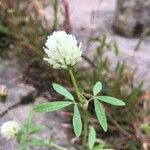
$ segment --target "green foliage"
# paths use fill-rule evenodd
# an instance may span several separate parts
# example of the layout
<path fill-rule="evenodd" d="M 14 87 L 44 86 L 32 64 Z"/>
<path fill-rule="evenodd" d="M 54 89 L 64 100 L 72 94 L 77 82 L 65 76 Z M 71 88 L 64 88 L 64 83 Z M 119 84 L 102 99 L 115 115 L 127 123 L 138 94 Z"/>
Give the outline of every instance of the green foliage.
<path fill-rule="evenodd" d="M 102 94 L 107 95 L 109 95 L 113 97 L 118 97 L 119 99 L 123 99 L 124 101 L 127 105 L 128 111 L 132 112 L 131 114 L 135 114 L 133 112 L 141 94 L 142 92 L 143 85 L 143 81 L 141 81 L 138 85 L 134 83 L 134 78 L 135 70 L 131 69 L 124 61 L 120 60 L 119 56 L 120 52 L 120 49 L 116 41 L 113 40 L 109 42 L 107 42 L 107 37 L 105 33 L 102 37 L 98 38 L 92 39 L 92 42 L 98 44 L 95 54 L 92 59 L 90 59 L 86 58 L 91 62 L 90 65 L 92 65 L 88 68 L 81 68 L 79 78 L 81 82 L 79 83 L 83 86 L 86 86 L 86 91 L 88 94 L 90 90 L 94 83 L 98 81 L 101 81 L 103 88 Z M 107 54 L 111 51 L 112 51 L 116 58 L 114 63 L 108 55 Z"/>
<path fill-rule="evenodd" d="M 148 135 L 150 135 L 150 125 L 148 124 L 143 124 L 139 127 Z"/>
<path fill-rule="evenodd" d="M 59 93 L 59 94 L 64 96 L 70 100 L 74 101 L 74 98 L 72 94 L 66 89 L 62 86 L 58 84 L 54 83 L 53 82 L 53 87 L 56 92 Z"/>
<path fill-rule="evenodd" d="M 40 147 L 47 146 L 47 144 L 45 140 L 41 139 L 38 138 L 34 136 L 33 138 L 33 135 L 37 133 L 39 133 L 42 129 L 46 128 L 44 126 L 40 125 L 36 125 L 34 126 L 32 125 L 33 113 L 31 112 L 25 121 L 22 128 L 21 129 L 18 135 L 19 150 L 31 150 L 32 148 L 32 146 L 36 146 Z"/>
<path fill-rule="evenodd" d="M 52 30 L 53 31 L 57 30 L 58 26 L 58 7 L 59 3 L 58 5 L 58 0 L 52 0 L 53 8 L 54 15 L 54 19 L 52 27 L 51 31 Z"/>
<path fill-rule="evenodd" d="M 136 73 L 135 69 L 131 69 L 126 63 L 126 62 L 120 59 L 120 51 L 121 51 L 117 43 L 117 41 L 113 40 L 109 42 L 108 42 L 106 34 L 105 33 L 102 37 L 93 39 L 92 40 L 93 43 L 98 44 L 95 54 L 92 58 L 86 58 L 87 62 L 91 62 L 88 64 L 91 66 L 84 68 L 83 66 L 80 70 L 79 68 L 80 73 L 77 78 L 81 81 L 80 82 L 81 87 L 85 87 L 85 88 L 84 92 L 86 97 L 91 97 L 93 96 L 89 94 L 94 83 L 100 80 L 103 86 L 103 89 L 100 96 L 95 96 L 97 100 L 98 101 L 105 105 L 106 104 L 110 104 L 116 106 L 122 106 L 126 104 L 127 107 L 118 110 L 113 107 L 111 109 L 109 106 L 109 112 L 107 112 L 107 116 L 109 116 L 109 122 L 111 122 L 114 126 L 119 128 L 120 130 L 115 129 L 116 133 L 128 133 L 124 135 L 132 134 L 136 134 L 132 131 L 131 130 L 132 126 L 132 122 L 137 115 L 140 115 L 139 109 L 141 109 L 141 105 L 136 105 L 138 104 L 143 91 L 143 81 L 139 81 L 138 80 L 139 84 L 135 83 L 134 77 Z M 114 144 L 116 149 L 120 149 L 120 143 L 116 140 L 120 139 L 119 135 L 114 141 L 110 140 L 110 143 Z M 124 145 L 129 146 L 129 147 L 125 149 L 133 149 L 135 142 L 131 142 L 132 144 L 127 145 L 128 141 L 129 140 L 121 139 Z M 115 62 L 109 57 L 108 53 L 114 54 L 114 57 L 116 57 Z M 110 132 L 112 132 L 115 130 L 110 128 Z M 104 96 L 102 95 L 107 95 L 112 96 L 110 97 Z M 92 112 L 96 108 L 91 108 Z M 123 99 L 123 102 L 119 100 L 117 99 L 121 99 Z M 108 142 L 109 141 L 106 136 L 105 138 Z M 119 98 L 112 98 L 111 97 L 116 97 Z M 137 111 L 137 107 L 138 109 L 138 114 Z M 137 143 L 139 143 L 136 139 Z M 137 149 L 139 148 L 134 148 Z"/>
<path fill-rule="evenodd" d="M 39 104 L 33 108 L 34 111 L 39 112 L 51 112 L 56 111 L 63 108 L 68 106 L 74 103 L 67 101 L 58 101 L 56 102 L 47 102 L 40 104 Z"/>
<path fill-rule="evenodd" d="M 101 39 L 97 39 L 100 40 L 101 44 L 98 46 L 97 51 L 98 54 L 102 54 L 101 53 L 105 47 L 106 45 L 107 35 L 105 33 Z"/>
<path fill-rule="evenodd" d="M 101 90 L 102 89 L 102 85 L 99 81 L 94 85 L 93 90 L 93 92 L 94 96 L 92 97 L 94 100 L 94 104 L 96 115 L 100 124 L 105 132 L 107 131 L 107 121 L 105 111 L 102 104 L 100 103 L 103 102 L 113 105 L 118 106 L 124 106 L 125 104 L 124 102 L 120 100 L 113 97 L 107 96 L 96 96 Z"/>
<path fill-rule="evenodd" d="M 56 111 L 72 104 L 74 104 L 73 120 L 72 122 L 75 135 L 78 137 L 81 135 L 82 131 L 82 122 L 80 113 L 79 109 L 80 107 L 82 110 L 82 111 L 87 113 L 89 104 L 93 99 L 94 101 L 94 105 L 97 118 L 101 126 L 106 133 L 107 129 L 107 120 L 104 107 L 103 106 L 101 102 L 103 102 L 114 105 L 119 106 L 124 106 L 125 104 L 124 102 L 115 98 L 107 96 L 97 96 L 101 90 L 102 89 L 102 85 L 100 81 L 97 81 L 93 88 L 93 95 L 88 101 L 80 92 L 79 94 L 81 95 L 80 99 L 81 98 L 79 102 L 75 100 L 71 93 L 66 89 L 62 86 L 58 84 L 54 83 L 52 84 L 55 91 L 61 95 L 64 96 L 74 102 L 66 101 L 48 102 L 40 104 L 39 104 L 33 108 L 34 111 L 39 112 L 51 112 Z M 93 127 L 90 127 L 90 129 L 88 139 L 89 148 L 92 149 L 94 145 L 96 139 L 96 135 L 95 131 Z M 84 116 L 85 114 L 82 116 L 84 117 L 83 121 L 84 125 L 83 135 L 85 134 L 84 132 L 87 132 L 85 126 L 85 122 L 87 127 L 88 122 L 88 118 L 84 118 L 89 116 Z M 77 96 L 79 92 L 76 85 L 76 83 L 75 85 L 75 89 Z M 75 83 L 76 82 L 73 73 L 72 75 L 72 79 L 74 82 L 72 83 Z M 85 121 L 86 119 L 86 123 Z"/>
<path fill-rule="evenodd" d="M 18 2 L 13 1 L 11 2 L 3 0 L 0 4 L 0 57 L 3 56 L 7 56 L 7 55 L 10 51 L 15 53 L 20 56 L 21 61 L 20 61 L 22 65 L 26 66 L 30 64 L 32 61 L 32 63 L 36 60 L 40 61 L 40 63 L 43 62 L 43 44 L 45 39 L 48 34 L 53 32 L 57 30 L 60 26 L 58 15 L 59 12 L 61 14 L 60 8 L 59 6 L 60 4 L 58 0 L 53 0 L 52 2 L 52 6 L 54 13 L 52 25 L 53 26 L 49 26 L 46 16 L 40 14 L 41 10 L 40 10 L 36 8 L 40 6 L 41 5 L 40 9 L 44 9 L 43 5 L 44 6 L 42 1 L 38 2 L 37 6 L 34 2 L 30 2 L 30 0 L 22 1 L 16 1 Z M 34 11 L 32 11 L 31 7 L 34 7 Z M 62 14 L 61 17 L 65 17 Z M 10 43 L 11 45 L 12 48 L 10 48 Z M 45 67 L 46 69 L 46 64 Z"/>
<path fill-rule="evenodd" d="M 107 125 L 108 127 L 107 122 L 105 111 L 101 103 L 96 99 L 94 99 L 94 105 L 97 118 L 101 126 L 106 133 L 107 130 Z"/>
<path fill-rule="evenodd" d="M 113 44 L 114 51 L 117 57 L 119 55 L 120 51 L 119 47 L 118 46 L 116 41 L 114 41 Z"/>
<path fill-rule="evenodd" d="M 82 123 L 80 113 L 78 108 L 76 104 L 74 106 L 73 122 L 73 127 L 75 135 L 78 137 L 81 135 L 82 131 Z"/>
<path fill-rule="evenodd" d="M 33 117 L 33 113 L 31 111 L 25 121 L 23 126 L 24 130 L 27 130 L 27 132 L 30 128 L 32 121 Z"/>
<path fill-rule="evenodd" d="M 97 96 L 96 99 L 100 99 L 99 100 L 112 105 L 119 106 L 123 106 L 126 104 L 124 102 L 120 100 L 113 97 L 107 96 Z"/>
<path fill-rule="evenodd" d="M 33 139 L 30 144 L 33 146 L 43 147 L 44 145 L 44 147 L 48 145 L 46 144 L 45 140 L 39 139 Z"/>
<path fill-rule="evenodd" d="M 30 144 L 32 146 L 45 147 L 47 147 L 47 142 L 46 144 L 45 140 L 39 139 L 33 139 Z"/>
<path fill-rule="evenodd" d="M 141 81 L 137 87 L 129 94 L 131 95 L 128 95 L 128 99 L 127 104 L 128 110 L 133 113 L 134 113 L 134 111 L 133 106 L 134 108 L 137 103 L 138 103 L 140 95 L 141 95 L 143 86 L 143 81 Z"/>
<path fill-rule="evenodd" d="M 99 81 L 94 85 L 93 90 L 93 94 L 96 95 L 101 91 L 102 87 L 101 81 L 100 83 Z"/>
<path fill-rule="evenodd" d="M 96 139 L 96 133 L 95 129 L 91 126 L 90 125 L 89 130 L 88 143 L 90 149 L 92 149 L 95 143 Z"/>
<path fill-rule="evenodd" d="M 12 33 L 8 27 L 7 24 L 6 15 L 6 11 L 2 9 L 4 8 L 0 6 L 0 57 L 5 57 L 7 55 L 8 49 L 9 44 L 11 44 L 11 39 Z"/>
<path fill-rule="evenodd" d="M 31 127 L 29 132 L 30 134 L 34 134 L 38 132 L 39 132 L 45 128 L 43 125 L 33 125 L 35 126 Z"/>
<path fill-rule="evenodd" d="M 51 138 L 50 137 L 47 139 L 43 139 L 38 136 L 40 135 L 37 135 L 41 130 L 45 128 L 44 126 L 40 125 L 33 125 L 32 122 L 33 116 L 33 112 L 30 112 L 30 113 L 24 123 L 18 135 L 17 134 L 17 138 L 19 145 L 18 150 L 31 150 L 38 147 L 40 150 L 42 147 L 47 148 L 52 148 L 52 147 L 57 149 L 60 150 L 67 150 L 67 149 L 56 144 L 52 142 Z"/>
<path fill-rule="evenodd" d="M 104 149 L 104 144 L 99 144 L 92 149 L 93 150 L 108 150 L 108 149 Z M 110 150 L 111 149 L 109 149 L 109 150 Z"/>

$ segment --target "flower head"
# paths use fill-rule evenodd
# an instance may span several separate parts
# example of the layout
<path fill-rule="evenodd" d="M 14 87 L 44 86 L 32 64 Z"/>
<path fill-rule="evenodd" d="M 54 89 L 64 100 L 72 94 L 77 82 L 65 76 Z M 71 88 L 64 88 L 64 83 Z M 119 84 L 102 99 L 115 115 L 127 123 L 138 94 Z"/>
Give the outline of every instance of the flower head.
<path fill-rule="evenodd" d="M 67 69 L 69 67 L 71 67 L 78 63 L 81 59 L 82 52 L 81 47 L 81 43 L 78 45 L 77 41 L 74 35 L 68 34 L 64 31 L 56 31 L 58 32 L 54 32 L 52 35 L 48 36 L 47 40 L 45 44 L 46 47 L 44 49 L 45 52 L 48 56 L 48 58 L 44 58 L 44 60 L 49 61 L 47 62 L 53 66 L 53 68 L 58 69 L 62 68 Z"/>
<path fill-rule="evenodd" d="M 19 132 L 20 128 L 19 124 L 15 121 L 8 121 L 4 123 L 3 124 L 1 127 L 1 131 L 0 131 L 3 137 L 5 137 L 7 139 L 12 139 L 17 136 L 17 135 Z"/>

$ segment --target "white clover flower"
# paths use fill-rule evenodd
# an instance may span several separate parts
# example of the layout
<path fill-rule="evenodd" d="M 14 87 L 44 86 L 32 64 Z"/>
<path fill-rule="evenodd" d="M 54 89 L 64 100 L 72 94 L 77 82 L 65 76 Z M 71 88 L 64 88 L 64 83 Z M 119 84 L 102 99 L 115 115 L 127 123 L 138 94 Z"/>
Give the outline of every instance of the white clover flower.
<path fill-rule="evenodd" d="M 3 137 L 4 137 L 9 140 L 10 139 L 14 139 L 12 138 L 16 137 L 19 132 L 20 128 L 19 124 L 15 121 L 8 121 L 4 123 L 3 124 L 1 127 L 1 131 L 0 131 Z"/>
<path fill-rule="evenodd" d="M 81 59 L 82 53 L 81 47 L 81 43 L 78 45 L 77 41 L 74 35 L 68 34 L 64 31 L 56 31 L 58 32 L 54 32 L 52 35 L 48 36 L 47 40 L 45 44 L 46 47 L 44 49 L 45 52 L 48 56 L 48 58 L 44 58 L 44 60 L 49 61 L 47 62 L 53 66 L 53 68 L 58 69 L 62 68 L 67 69 L 69 67 L 71 67 L 78 63 Z"/>

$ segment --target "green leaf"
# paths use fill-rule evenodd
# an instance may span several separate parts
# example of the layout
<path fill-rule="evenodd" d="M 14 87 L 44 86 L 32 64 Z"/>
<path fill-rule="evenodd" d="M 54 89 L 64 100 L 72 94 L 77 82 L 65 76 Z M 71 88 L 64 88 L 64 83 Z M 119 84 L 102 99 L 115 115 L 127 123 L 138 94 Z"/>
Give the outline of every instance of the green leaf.
<path fill-rule="evenodd" d="M 62 86 L 56 83 L 53 83 L 52 85 L 55 91 L 61 95 L 62 95 L 69 99 L 70 100 L 74 101 L 74 98 L 72 94 L 66 89 Z"/>
<path fill-rule="evenodd" d="M 45 141 L 46 140 L 38 139 L 33 139 L 30 144 L 33 146 L 35 146 L 42 147 L 47 145 Z"/>
<path fill-rule="evenodd" d="M 106 45 L 107 36 L 106 32 L 104 35 L 103 33 L 103 36 L 100 40 L 101 43 L 99 47 L 99 51 L 102 51 Z"/>
<path fill-rule="evenodd" d="M 113 44 L 114 49 L 116 56 L 118 56 L 120 52 L 118 45 L 116 41 L 114 41 Z"/>
<path fill-rule="evenodd" d="M 33 117 L 33 113 L 31 112 L 30 112 L 24 123 L 23 128 L 25 131 L 28 131 L 30 128 L 32 121 Z"/>
<path fill-rule="evenodd" d="M 29 132 L 29 134 L 33 134 L 38 132 L 45 128 L 45 126 L 39 125 L 35 125 L 33 128 L 32 126 Z"/>
<path fill-rule="evenodd" d="M 95 129 L 91 126 L 89 131 L 88 142 L 89 148 L 92 149 L 95 143 L 96 138 L 96 134 Z"/>
<path fill-rule="evenodd" d="M 148 124 L 143 124 L 139 127 L 144 131 L 146 131 L 144 132 L 148 135 L 150 135 L 150 125 Z"/>
<path fill-rule="evenodd" d="M 145 81 L 141 81 L 138 86 L 134 89 L 132 91 L 128 97 L 127 106 L 130 112 L 134 113 L 134 109 L 132 109 L 136 107 L 134 106 L 138 103 L 140 95 L 141 95 L 144 82 Z"/>
<path fill-rule="evenodd" d="M 106 144 L 105 143 L 101 143 L 97 145 L 91 150 L 112 150 L 110 149 L 106 149 L 104 148 Z"/>
<path fill-rule="evenodd" d="M 96 99 L 94 99 L 94 103 L 96 115 L 101 126 L 106 133 L 107 130 L 107 121 L 105 111 L 101 103 Z"/>
<path fill-rule="evenodd" d="M 66 101 L 59 101 L 55 102 L 46 102 L 38 105 L 33 108 L 34 111 L 39 112 L 52 112 L 60 109 L 68 106 L 72 104 L 72 102 Z"/>
<path fill-rule="evenodd" d="M 80 113 L 78 108 L 76 104 L 74 106 L 73 122 L 73 127 L 75 135 L 78 137 L 81 135 L 82 129 L 82 123 Z"/>
<path fill-rule="evenodd" d="M 96 98 L 106 103 L 108 103 L 112 105 L 119 106 L 123 106 L 126 104 L 124 102 L 120 100 L 113 97 L 107 96 L 97 96 Z"/>
<path fill-rule="evenodd" d="M 96 95 L 101 91 L 102 87 L 102 85 L 100 81 L 99 81 L 94 85 L 93 90 L 93 94 Z"/>
<path fill-rule="evenodd" d="M 17 137 L 17 141 L 18 140 L 20 145 L 24 145 L 28 142 L 26 141 L 27 139 L 27 134 L 22 132 L 21 134 L 20 131 Z"/>

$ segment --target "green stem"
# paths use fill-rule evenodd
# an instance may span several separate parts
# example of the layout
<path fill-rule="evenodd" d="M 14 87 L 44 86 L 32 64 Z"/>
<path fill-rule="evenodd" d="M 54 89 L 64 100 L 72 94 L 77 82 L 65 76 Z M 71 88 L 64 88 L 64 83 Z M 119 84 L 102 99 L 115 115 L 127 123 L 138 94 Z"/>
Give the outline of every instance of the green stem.
<path fill-rule="evenodd" d="M 77 83 L 74 75 L 72 69 L 69 69 L 69 72 L 73 85 L 77 96 L 80 104 L 82 107 L 81 107 L 83 110 L 83 125 L 84 123 L 83 127 L 84 125 L 83 130 L 83 142 L 82 140 L 83 147 L 86 143 L 87 138 L 88 124 L 88 118 L 87 111 L 88 105 L 86 105 L 84 100 L 81 96 Z"/>
<path fill-rule="evenodd" d="M 54 15 L 54 19 L 53 23 L 52 30 L 57 30 L 58 22 L 58 0 L 53 0 L 53 7 Z"/>
<path fill-rule="evenodd" d="M 59 150 L 69 150 L 67 148 L 60 146 L 52 142 L 48 143 L 50 142 L 46 141 L 46 145 L 50 148 L 53 147 Z M 41 140 L 43 139 L 41 138 L 37 135 L 33 135 L 33 137 Z"/>
<path fill-rule="evenodd" d="M 68 150 L 68 149 L 60 146 L 54 143 L 50 143 L 50 147 L 51 146 L 59 150 Z"/>
<path fill-rule="evenodd" d="M 83 110 L 83 121 L 84 125 L 83 130 L 83 139 L 82 144 L 85 145 L 87 140 L 88 126 L 88 117 L 87 110 Z"/>
<path fill-rule="evenodd" d="M 83 100 L 80 94 L 79 88 L 78 88 L 76 80 L 74 75 L 72 69 L 69 69 L 69 72 L 71 79 L 72 82 L 77 96 L 79 101 L 79 102 L 83 103 Z"/>

